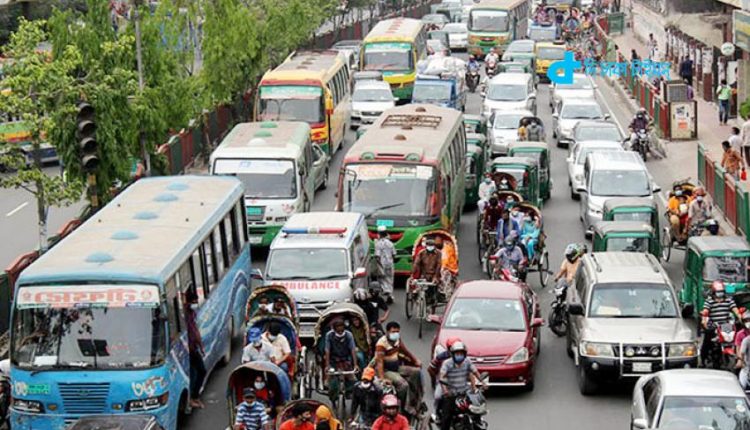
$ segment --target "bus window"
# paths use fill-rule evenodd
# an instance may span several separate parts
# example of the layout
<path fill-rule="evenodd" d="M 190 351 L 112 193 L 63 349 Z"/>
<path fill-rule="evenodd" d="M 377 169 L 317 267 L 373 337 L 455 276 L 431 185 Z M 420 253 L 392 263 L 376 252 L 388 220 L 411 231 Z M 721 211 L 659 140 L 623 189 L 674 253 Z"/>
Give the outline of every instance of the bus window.
<path fill-rule="evenodd" d="M 234 261 L 239 253 L 239 249 L 238 245 L 239 239 L 233 210 L 224 218 L 224 228 L 226 235 L 225 235 L 227 242 L 227 249 L 229 256 L 230 261 Z"/>
<path fill-rule="evenodd" d="M 234 259 L 231 257 L 228 242 L 228 238 L 224 220 L 222 220 L 217 228 L 219 231 L 220 241 L 222 250 L 223 260 L 226 268 L 228 268 L 234 263 Z"/>
<path fill-rule="evenodd" d="M 177 279 L 180 274 L 176 274 L 168 280 L 165 286 L 167 299 L 166 301 L 169 333 L 170 344 L 172 345 L 176 342 L 181 330 L 181 326 L 177 309 L 179 309 L 179 302 L 177 296 L 178 291 L 177 284 Z"/>
<path fill-rule="evenodd" d="M 198 249 L 194 251 L 190 261 L 192 273 L 193 286 L 195 294 L 197 295 L 200 305 L 204 302 L 208 295 L 205 287 L 206 271 L 203 263 L 204 257 L 203 252 Z"/>
<path fill-rule="evenodd" d="M 218 274 L 217 279 L 220 279 L 224 273 L 225 268 L 227 265 L 224 255 L 220 230 L 218 226 L 214 228 L 213 235 L 211 239 L 213 248 L 216 253 L 216 265 Z"/>
<path fill-rule="evenodd" d="M 217 272 L 216 257 L 213 251 L 212 242 L 210 237 L 203 242 L 202 249 L 204 254 L 206 265 L 207 281 L 206 288 L 206 297 L 208 297 L 209 292 L 214 289 L 217 283 L 218 276 Z"/>
<path fill-rule="evenodd" d="M 239 249 L 242 249 L 248 240 L 248 232 L 246 218 L 246 214 L 245 207 L 243 203 L 243 200 L 239 200 L 236 205 L 237 226 L 241 232 L 239 235 Z"/>

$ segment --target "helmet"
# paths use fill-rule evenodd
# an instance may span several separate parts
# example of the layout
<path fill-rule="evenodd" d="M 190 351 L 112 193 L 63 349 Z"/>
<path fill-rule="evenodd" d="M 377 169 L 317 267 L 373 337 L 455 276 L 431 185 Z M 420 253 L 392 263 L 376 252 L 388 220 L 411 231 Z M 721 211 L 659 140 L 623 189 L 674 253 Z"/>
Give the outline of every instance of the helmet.
<path fill-rule="evenodd" d="M 372 292 L 381 292 L 382 290 L 382 286 L 380 282 L 378 281 L 371 281 L 369 285 L 369 290 Z"/>
<path fill-rule="evenodd" d="M 577 245 L 575 244 L 570 244 L 566 247 L 565 252 L 565 257 L 568 261 L 573 262 L 579 256 L 579 252 L 580 252 Z"/>
<path fill-rule="evenodd" d="M 447 338 L 446 345 L 449 350 L 451 350 L 452 346 L 457 342 L 461 342 L 459 338 L 457 337 L 452 337 L 448 339 Z"/>
<path fill-rule="evenodd" d="M 398 407 L 399 403 L 398 399 L 395 395 L 391 394 L 387 394 L 382 398 L 381 403 L 381 407 L 385 409 L 385 408 Z"/>
<path fill-rule="evenodd" d="M 712 283 L 711 288 L 712 294 L 716 297 L 723 297 L 725 293 L 725 287 L 723 282 L 718 280 Z"/>
<path fill-rule="evenodd" d="M 451 354 L 456 353 L 462 351 L 465 353 L 467 351 L 466 347 L 463 342 L 459 340 L 453 344 L 450 348 L 450 350 Z"/>
<path fill-rule="evenodd" d="M 510 237 L 507 237 L 504 241 L 504 246 L 509 249 L 513 248 L 515 246 L 515 242 L 514 238 Z"/>
<path fill-rule="evenodd" d="M 717 220 L 713 219 L 708 219 L 705 224 L 705 228 L 708 230 L 711 235 L 717 235 L 719 232 L 719 224 Z"/>

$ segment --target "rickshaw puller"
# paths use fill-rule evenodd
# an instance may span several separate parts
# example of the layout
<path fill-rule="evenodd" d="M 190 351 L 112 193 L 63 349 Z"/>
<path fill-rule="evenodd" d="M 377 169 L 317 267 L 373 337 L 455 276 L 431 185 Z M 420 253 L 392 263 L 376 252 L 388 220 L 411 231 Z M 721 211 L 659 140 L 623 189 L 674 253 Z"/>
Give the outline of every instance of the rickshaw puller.
<path fill-rule="evenodd" d="M 358 370 L 355 363 L 357 363 L 356 346 L 352 333 L 345 329 L 345 323 L 343 318 L 337 318 L 332 323 L 333 329 L 326 334 L 325 343 L 324 369 L 332 369 L 344 371 Z M 336 399 L 338 395 L 339 385 L 339 378 L 333 378 L 329 384 L 329 398 Z M 354 384 L 354 375 L 347 375 L 345 391 L 350 391 Z M 328 381 L 330 379 L 327 371 L 324 375 L 324 380 Z"/>

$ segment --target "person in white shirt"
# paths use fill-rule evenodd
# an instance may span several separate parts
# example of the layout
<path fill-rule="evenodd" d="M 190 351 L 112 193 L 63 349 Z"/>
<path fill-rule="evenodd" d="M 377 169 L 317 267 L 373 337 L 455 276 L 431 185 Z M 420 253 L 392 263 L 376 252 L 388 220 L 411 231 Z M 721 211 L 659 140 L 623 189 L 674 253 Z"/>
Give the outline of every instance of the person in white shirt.
<path fill-rule="evenodd" d="M 486 205 L 489 199 L 496 190 L 496 185 L 492 179 L 488 174 L 480 184 L 478 188 L 478 196 L 479 200 L 477 203 L 478 208 L 480 213 L 483 213 Z"/>
<path fill-rule="evenodd" d="M 266 361 L 273 362 L 273 347 L 268 342 L 264 340 L 260 329 L 256 327 L 251 327 L 248 333 L 248 344 L 243 349 L 242 358 L 241 360 L 243 364 L 248 362 L 259 361 Z"/>
<path fill-rule="evenodd" d="M 274 322 L 270 324 L 267 331 L 263 335 L 263 339 L 269 343 L 272 348 L 272 362 L 284 370 L 288 372 L 289 368 L 287 361 L 291 353 L 289 342 L 285 336 L 281 332 L 279 324 Z"/>
<path fill-rule="evenodd" d="M 742 141 L 741 132 L 738 127 L 732 127 L 732 132 L 728 140 L 732 149 L 736 150 L 740 155 L 744 156 L 742 149 Z"/>

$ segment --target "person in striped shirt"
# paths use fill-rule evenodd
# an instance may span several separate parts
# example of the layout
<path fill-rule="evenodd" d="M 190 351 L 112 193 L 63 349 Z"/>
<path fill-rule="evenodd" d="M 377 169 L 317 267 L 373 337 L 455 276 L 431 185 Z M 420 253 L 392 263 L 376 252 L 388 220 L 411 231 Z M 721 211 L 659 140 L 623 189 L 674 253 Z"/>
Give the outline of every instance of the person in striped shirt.
<path fill-rule="evenodd" d="M 269 418 L 266 413 L 265 406 L 256 400 L 256 394 L 253 388 L 248 387 L 243 390 L 244 402 L 237 407 L 237 412 L 234 425 L 234 430 L 266 430 L 270 428 L 269 423 Z"/>
<path fill-rule="evenodd" d="M 716 325 L 730 321 L 733 314 L 738 321 L 742 319 L 737 306 L 732 298 L 726 296 L 725 286 L 723 282 L 717 280 L 712 283 L 711 290 L 711 294 L 706 298 L 701 315 L 701 324 L 704 330 L 704 336 L 701 348 L 701 359 L 705 360 L 712 347 L 712 340 L 715 335 L 716 329 Z"/>

